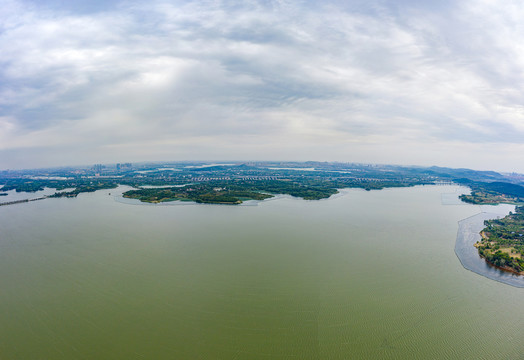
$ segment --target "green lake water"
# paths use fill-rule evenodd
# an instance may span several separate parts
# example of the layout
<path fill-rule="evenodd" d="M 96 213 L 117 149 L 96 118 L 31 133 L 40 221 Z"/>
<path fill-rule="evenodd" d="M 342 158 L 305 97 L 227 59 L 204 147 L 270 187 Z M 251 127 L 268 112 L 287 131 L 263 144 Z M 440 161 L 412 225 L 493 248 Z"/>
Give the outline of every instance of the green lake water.
<path fill-rule="evenodd" d="M 400 359 L 524 359 L 524 289 L 504 285 L 463 269 L 454 252 L 458 221 L 478 213 L 481 207 L 470 205 L 442 205 L 441 194 L 459 191 L 457 186 L 427 186 L 376 191 L 346 190 L 328 200 L 306 201 L 286 197 L 262 202 L 255 206 L 187 205 L 136 205 L 115 201 L 116 189 L 81 195 L 75 199 L 51 199 L 0 207 L 0 359 Z"/>

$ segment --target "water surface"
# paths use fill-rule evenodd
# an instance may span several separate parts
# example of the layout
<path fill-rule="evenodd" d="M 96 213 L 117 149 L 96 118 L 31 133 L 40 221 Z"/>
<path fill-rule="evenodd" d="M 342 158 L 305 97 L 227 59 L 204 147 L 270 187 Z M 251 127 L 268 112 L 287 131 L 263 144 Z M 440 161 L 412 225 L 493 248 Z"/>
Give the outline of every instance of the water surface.
<path fill-rule="evenodd" d="M 116 189 L 80 195 L 75 199 L 50 199 L 0 208 L 0 359 L 407 359 L 519 359 L 524 352 L 524 309 L 522 305 L 523 290 L 496 282 L 464 269 L 454 253 L 458 221 L 481 212 L 476 205 L 442 205 L 441 196 L 459 189 L 451 186 L 427 186 L 376 191 L 348 190 L 328 200 L 306 201 L 285 197 L 248 206 L 193 205 L 183 206 L 136 205 L 113 200 Z"/>

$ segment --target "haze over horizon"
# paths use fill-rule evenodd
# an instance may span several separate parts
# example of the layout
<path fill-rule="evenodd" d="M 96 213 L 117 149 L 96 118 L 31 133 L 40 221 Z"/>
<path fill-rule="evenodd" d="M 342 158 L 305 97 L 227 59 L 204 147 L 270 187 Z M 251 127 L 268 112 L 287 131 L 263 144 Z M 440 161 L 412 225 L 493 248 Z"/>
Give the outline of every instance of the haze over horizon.
<path fill-rule="evenodd" d="M 284 160 L 237 160 L 233 159 L 227 160 L 206 160 L 176 160 L 172 161 L 166 160 L 159 161 L 151 160 L 138 161 L 134 162 L 129 162 L 135 170 L 145 166 L 154 165 L 163 166 L 177 166 L 183 164 L 191 165 L 194 164 L 204 164 L 201 166 L 229 165 L 240 166 L 244 164 L 250 165 L 254 163 L 258 163 L 275 164 L 279 163 L 284 164 L 293 164 L 298 165 L 300 169 L 307 168 L 313 168 L 313 163 L 347 164 L 361 166 L 394 167 L 419 168 L 425 169 L 434 168 L 461 170 L 467 170 L 491 172 L 497 172 L 503 175 L 509 175 L 513 174 L 522 176 L 524 173 L 520 173 L 515 171 L 498 171 L 490 169 L 475 169 L 464 167 L 454 167 L 434 165 L 430 165 L 424 166 L 413 164 L 377 163 L 368 163 L 353 161 L 334 161 L 306 160 L 302 161 Z M 102 165 L 105 170 L 112 170 L 119 164 L 123 164 L 123 162 L 101 162 L 99 163 L 88 163 L 66 164 L 46 166 L 11 168 L 0 169 L 0 171 L 9 171 L 13 172 L 20 171 L 25 172 L 67 169 L 91 169 L 96 165 Z M 303 163 L 306 167 L 300 167 Z"/>
<path fill-rule="evenodd" d="M 524 173 L 524 3 L 513 1 L 416 2 L 412 0 L 392 1 L 285 1 L 99 1 L 77 3 L 58 0 L 36 1 L 0 0 L 0 169 L 36 168 L 97 163 L 198 160 L 306 160 L 454 167 Z"/>

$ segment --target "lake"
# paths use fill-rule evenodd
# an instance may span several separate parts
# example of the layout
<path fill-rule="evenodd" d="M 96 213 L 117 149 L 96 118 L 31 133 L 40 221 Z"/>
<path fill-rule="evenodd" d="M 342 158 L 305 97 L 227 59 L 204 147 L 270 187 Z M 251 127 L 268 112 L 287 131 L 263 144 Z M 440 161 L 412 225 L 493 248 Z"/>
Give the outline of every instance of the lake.
<path fill-rule="evenodd" d="M 421 186 L 377 191 L 347 190 L 326 200 L 306 201 L 284 196 L 245 206 L 181 204 L 155 205 L 118 200 L 118 196 L 126 187 L 79 195 L 76 199 L 51 199 L 0 207 L 0 359 L 399 359 L 524 359 L 524 324 L 523 289 L 496 282 L 464 269 L 454 252 L 459 221 L 479 213 L 482 207 L 446 201 L 465 190 L 456 186 Z"/>

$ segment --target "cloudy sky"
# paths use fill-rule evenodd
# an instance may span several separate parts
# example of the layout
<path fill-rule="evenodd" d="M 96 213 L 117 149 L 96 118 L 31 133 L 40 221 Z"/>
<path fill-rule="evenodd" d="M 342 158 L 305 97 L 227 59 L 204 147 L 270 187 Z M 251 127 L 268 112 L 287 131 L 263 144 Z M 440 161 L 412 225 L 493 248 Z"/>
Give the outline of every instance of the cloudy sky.
<path fill-rule="evenodd" d="M 524 4 L 521 0 L 437 1 L 393 0 L 307 1 L 267 0 L 140 1 L 0 0 L 0 169 L 100 163 L 169 160 L 315 160 L 449 166 L 524 172 Z"/>

